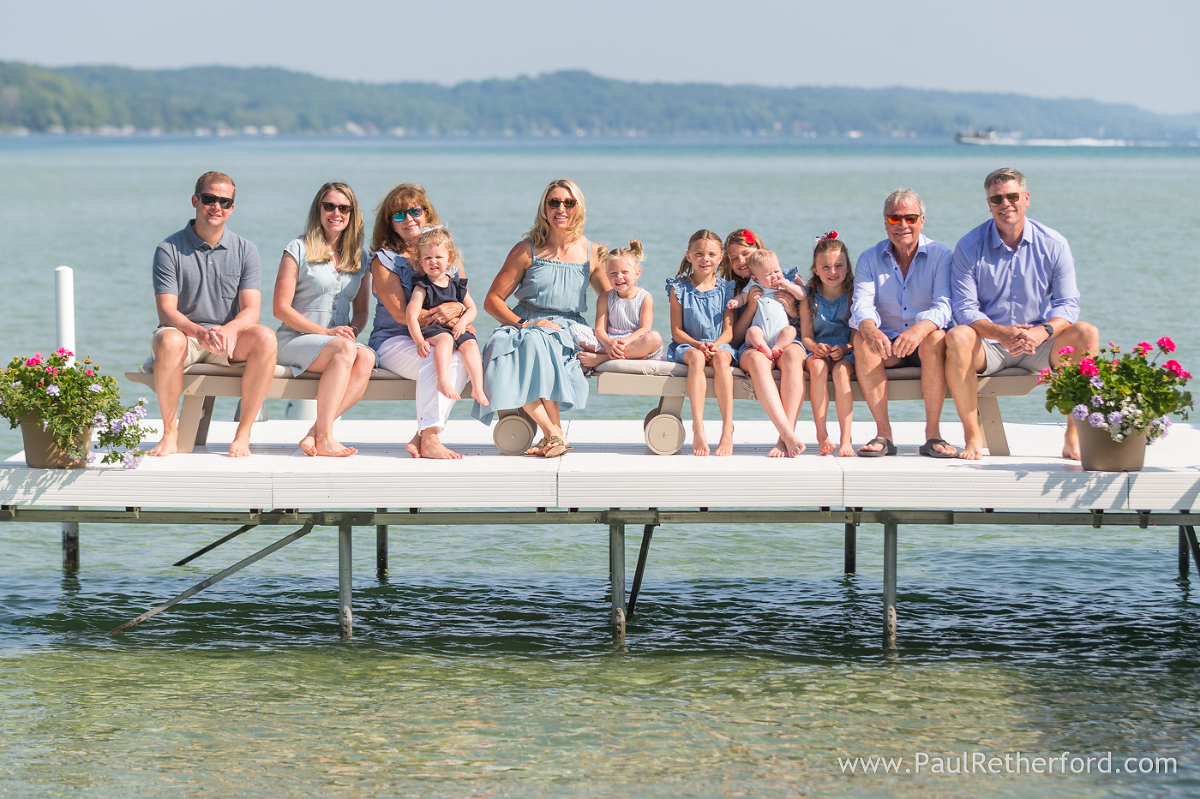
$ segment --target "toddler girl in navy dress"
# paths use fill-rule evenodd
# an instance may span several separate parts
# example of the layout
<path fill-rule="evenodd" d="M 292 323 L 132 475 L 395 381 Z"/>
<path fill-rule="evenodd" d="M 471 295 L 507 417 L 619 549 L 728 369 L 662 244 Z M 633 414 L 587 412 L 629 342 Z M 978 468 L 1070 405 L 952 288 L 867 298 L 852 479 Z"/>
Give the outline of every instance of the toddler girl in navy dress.
<path fill-rule="evenodd" d="M 835 449 L 828 435 L 826 424 L 828 401 L 827 381 L 832 378 L 840 432 L 837 456 L 848 457 L 856 455 L 851 440 L 853 399 L 850 381 L 854 371 L 854 366 L 849 319 L 854 282 L 848 249 L 834 230 L 818 239 L 814 251 L 808 290 L 808 301 L 800 303 L 801 340 L 809 355 L 805 362 L 810 374 L 810 395 L 820 454 L 827 455 Z"/>
<path fill-rule="evenodd" d="M 438 392 L 451 399 L 460 399 L 449 376 L 450 360 L 455 350 L 460 350 L 472 387 L 472 396 L 481 405 L 486 406 L 490 403 L 483 390 L 482 362 L 476 336 L 466 329 L 477 315 L 477 308 L 467 289 L 467 277 L 449 277 L 448 270 L 461 259 L 449 233 L 443 226 L 424 230 L 417 241 L 417 258 L 421 274 L 414 280 L 413 289 L 406 310 L 408 328 L 421 358 L 428 357 L 432 349 L 437 374 Z M 451 328 L 437 325 L 419 326 L 420 311 L 435 308 L 447 302 L 459 302 L 466 309 Z"/>

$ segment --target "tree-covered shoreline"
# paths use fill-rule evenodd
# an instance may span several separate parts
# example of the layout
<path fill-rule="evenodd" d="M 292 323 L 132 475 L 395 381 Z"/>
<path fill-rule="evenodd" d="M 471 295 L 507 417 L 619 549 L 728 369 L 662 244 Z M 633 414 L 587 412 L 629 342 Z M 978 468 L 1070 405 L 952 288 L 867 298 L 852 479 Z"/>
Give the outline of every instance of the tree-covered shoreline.
<path fill-rule="evenodd" d="M 0 62 L 0 131 L 46 133 L 358 134 L 363 135 L 623 136 L 638 135 L 949 137 L 962 130 L 1020 131 L 1027 137 L 1195 141 L 1200 135 L 1200 115 L 1164 116 L 1131 106 L 1070 99 L 1043 99 L 1013 94 L 957 93 L 900 88 L 870 89 L 827 87 L 782 88 L 704 84 L 637 83 L 607 79 L 584 72 L 558 72 L 532 77 L 466 82 L 449 87 L 430 83 L 371 84 L 332 80 L 276 68 L 199 67 L 175 70 L 141 70 L 102 66 L 47 68 L 14 62 Z"/>

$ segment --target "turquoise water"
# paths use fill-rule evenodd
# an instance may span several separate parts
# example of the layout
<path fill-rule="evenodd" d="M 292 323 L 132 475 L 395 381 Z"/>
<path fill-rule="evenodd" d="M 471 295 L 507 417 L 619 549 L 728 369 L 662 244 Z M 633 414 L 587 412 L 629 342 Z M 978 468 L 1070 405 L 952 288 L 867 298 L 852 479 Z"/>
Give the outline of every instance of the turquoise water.
<path fill-rule="evenodd" d="M 1200 654 L 1200 608 L 1191 583 L 1176 578 L 1175 528 L 900 528 L 900 649 L 892 656 L 880 650 L 881 540 L 877 527 L 860 530 L 858 575 L 841 576 L 841 529 L 835 526 L 666 527 L 656 532 L 647 579 L 625 647 L 613 646 L 607 629 L 606 531 L 583 527 L 392 528 L 392 569 L 375 576 L 372 536 L 360 529 L 355 562 L 356 638 L 336 640 L 336 536 L 326 528 L 116 640 L 104 632 L 287 531 L 261 528 L 182 569 L 168 564 L 228 531 L 212 527 L 84 526 L 80 575 L 61 574 L 57 525 L 2 524 L 0 533 L 0 795 L 5 796 L 712 796 L 1192 796 L 1198 794 L 1196 669 Z M 348 180 L 370 207 L 401 179 L 424 182 L 463 247 L 478 296 L 530 221 L 539 191 L 550 178 L 570 175 L 588 194 L 590 237 L 613 245 L 637 236 L 650 254 L 641 283 L 659 294 L 695 228 L 750 225 L 790 263 L 801 263 L 812 236 L 836 227 L 856 254 L 879 239 L 881 197 L 901 183 L 919 190 L 930 206 L 927 234 L 950 242 L 984 218 L 981 176 L 1009 162 L 1030 176 L 1034 216 L 1069 236 L 1077 260 L 1085 316 L 1120 343 L 1173 335 L 1185 367 L 1195 366 L 1194 255 L 1200 245 L 1200 155 L 1190 150 L 979 150 L 939 144 L 878 145 L 492 142 L 0 139 L 0 279 L 11 302 L 0 328 L 0 358 L 53 348 L 53 266 L 75 267 L 79 348 L 116 374 L 142 361 L 155 320 L 148 271 L 153 246 L 188 219 L 191 182 L 209 167 L 233 173 L 240 189 L 231 227 L 260 245 L 268 290 L 283 246 L 298 230 L 315 186 L 328 179 Z M 1121 774 L 844 774 L 837 758 L 947 756 L 963 753 L 1006 754 L 1176 758 L 1174 774 Z M 582 416 L 640 418 L 643 401 L 596 396 Z M 1037 394 L 1003 402 L 1006 419 L 1047 421 Z M 412 407 L 368 403 L 353 415 L 411 417 Z M 17 432 L 3 429 L 0 454 L 20 450 Z M 750 403 L 738 404 L 738 418 L 760 418 Z M 920 409 L 900 406 L 896 418 L 915 419 Z"/>

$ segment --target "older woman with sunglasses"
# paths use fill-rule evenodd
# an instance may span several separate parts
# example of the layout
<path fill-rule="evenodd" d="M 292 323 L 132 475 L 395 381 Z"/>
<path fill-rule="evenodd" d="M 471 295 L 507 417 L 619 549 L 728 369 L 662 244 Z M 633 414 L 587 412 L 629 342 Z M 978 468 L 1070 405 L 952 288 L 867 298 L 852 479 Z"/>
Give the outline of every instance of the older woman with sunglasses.
<path fill-rule="evenodd" d="M 423 228 L 440 225 L 441 220 L 421 185 L 406 183 L 393 188 L 378 206 L 372 240 L 371 273 L 378 302 L 369 344 L 377 353 L 381 367 L 416 382 L 418 432 L 405 448 L 413 458 L 457 459 L 463 457 L 441 444 L 440 437 L 455 401 L 440 393 L 437 388 L 437 371 L 432 357 L 422 359 L 405 323 L 407 306 L 419 269 L 415 247 Z M 465 311 L 463 304 L 451 302 L 421 312 L 420 324 L 451 326 Z M 449 368 L 449 376 L 457 393 L 461 393 L 468 379 L 460 352 L 454 351 Z M 461 262 L 451 266 L 451 276 L 465 276 Z"/>
<path fill-rule="evenodd" d="M 311 203 L 305 234 L 289 243 L 280 262 L 274 292 L 273 313 L 281 322 L 276 334 L 278 342 L 277 363 L 291 368 L 293 376 L 306 372 L 321 374 L 318 388 L 316 421 L 298 445 L 307 455 L 345 457 L 358 451 L 337 442 L 332 433 L 333 422 L 363 397 L 376 358 L 370 349 L 354 341 L 367 321 L 370 274 L 365 270 L 362 249 L 364 221 L 353 190 L 343 182 L 324 183 Z"/>
<path fill-rule="evenodd" d="M 491 403 L 487 408 L 475 403 L 472 415 L 489 424 L 496 410 L 523 408 L 543 432 L 542 440 L 525 454 L 558 457 L 569 449 L 560 423 L 559 408 L 585 407 L 589 387 L 577 358 L 577 348 L 567 328 L 574 323 L 586 324 L 582 313 L 587 310 L 586 292 L 589 284 L 599 294 L 611 288 L 597 260 L 598 246 L 584 238 L 585 202 L 580 188 L 568 179 L 558 179 L 547 185 L 533 224 L 525 239 L 513 247 L 487 294 L 484 308 L 502 324 L 494 331 L 483 352 L 485 388 Z M 515 293 L 519 302 L 511 309 L 506 300 Z"/>

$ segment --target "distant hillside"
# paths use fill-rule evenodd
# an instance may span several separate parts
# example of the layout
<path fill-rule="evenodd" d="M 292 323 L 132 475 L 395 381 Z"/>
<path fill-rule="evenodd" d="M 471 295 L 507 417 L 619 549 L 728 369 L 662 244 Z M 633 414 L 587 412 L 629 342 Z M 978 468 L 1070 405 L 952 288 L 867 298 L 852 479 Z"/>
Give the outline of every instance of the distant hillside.
<path fill-rule="evenodd" d="M 789 88 L 623 82 L 581 72 L 560 72 L 533 77 L 460 83 L 452 88 L 430 83 L 369 84 L 330 80 L 274 68 L 207 67 L 150 71 L 113 67 L 46 68 L 0 61 L 0 130 L 213 132 L 346 133 L 424 135 L 624 135 L 628 134 L 791 135 L 839 136 L 856 131 L 868 136 L 912 135 L 946 137 L 965 129 L 1021 130 L 1026 137 L 1105 137 L 1151 140 L 1197 138 L 1200 115 L 1173 118 L 1128 106 L 1084 100 L 1046 100 L 1011 94 L 956 93 L 907 89 Z"/>

